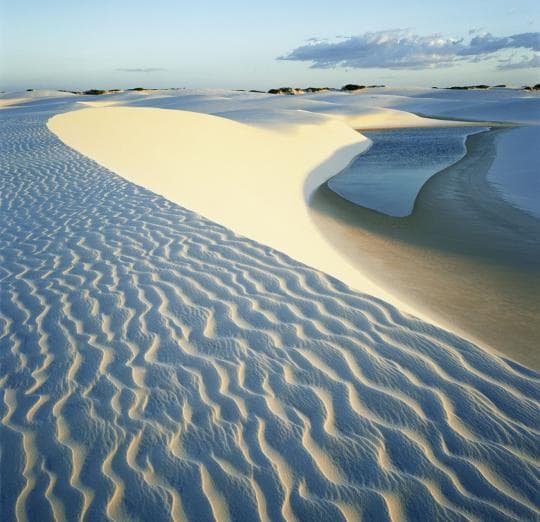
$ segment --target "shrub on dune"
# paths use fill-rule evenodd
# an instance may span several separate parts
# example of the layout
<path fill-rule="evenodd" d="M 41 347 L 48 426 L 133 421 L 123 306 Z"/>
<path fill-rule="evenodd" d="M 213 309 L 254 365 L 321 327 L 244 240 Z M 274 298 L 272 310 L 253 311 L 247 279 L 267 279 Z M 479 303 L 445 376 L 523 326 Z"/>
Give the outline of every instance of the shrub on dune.
<path fill-rule="evenodd" d="M 331 90 L 327 87 L 309 87 L 305 89 L 305 92 L 313 93 L 327 91 Z"/>
<path fill-rule="evenodd" d="M 89 90 L 83 91 L 83 94 L 88 95 L 101 95 L 106 93 L 108 91 L 104 90 L 96 89 L 91 89 Z"/>
<path fill-rule="evenodd" d="M 303 91 L 305 90 L 288 87 L 282 87 L 275 89 L 271 89 L 267 92 L 270 94 L 279 94 L 292 95 L 301 94 L 305 92 Z"/>
<path fill-rule="evenodd" d="M 364 89 L 367 88 L 363 85 L 351 84 L 345 84 L 341 89 L 342 91 L 351 92 Z"/>

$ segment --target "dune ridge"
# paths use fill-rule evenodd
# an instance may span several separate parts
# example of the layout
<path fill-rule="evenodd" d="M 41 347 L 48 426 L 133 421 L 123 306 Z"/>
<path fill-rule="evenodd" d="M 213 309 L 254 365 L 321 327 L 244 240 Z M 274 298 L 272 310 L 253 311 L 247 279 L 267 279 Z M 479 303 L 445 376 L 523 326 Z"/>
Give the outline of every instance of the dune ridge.
<path fill-rule="evenodd" d="M 404 313 L 380 299 L 353 291 L 347 285 L 274 249 L 248 239 L 121 178 L 62 144 L 45 126 L 52 111 L 6 111 L 0 125 L 0 200 L 3 215 L 0 224 L 0 363 L 1 511 L 3 520 L 98 519 L 171 520 L 173 516 L 195 520 L 354 520 L 358 515 L 366 519 L 533 519 L 538 517 L 539 374 L 489 354 L 457 336 Z"/>

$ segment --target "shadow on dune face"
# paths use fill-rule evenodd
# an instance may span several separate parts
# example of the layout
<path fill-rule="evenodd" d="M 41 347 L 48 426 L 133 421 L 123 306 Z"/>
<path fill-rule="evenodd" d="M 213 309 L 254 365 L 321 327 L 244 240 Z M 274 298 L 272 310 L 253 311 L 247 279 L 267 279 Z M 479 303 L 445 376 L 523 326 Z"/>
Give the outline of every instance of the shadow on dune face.
<path fill-rule="evenodd" d="M 540 338 L 540 240 L 540 222 L 532 216 L 509 205 L 486 180 L 486 175 L 495 156 L 495 141 L 499 133 L 509 131 L 505 129 L 496 129 L 468 137 L 466 144 L 468 152 L 463 159 L 432 177 L 423 187 L 416 199 L 413 212 L 408 218 L 393 218 L 350 203 L 333 192 L 324 183 L 313 195 L 310 201 L 311 216 L 330 242 L 378 283 L 420 310 L 438 319 L 444 324 L 534 368 L 540 368 L 540 355 L 533 350 Z"/>

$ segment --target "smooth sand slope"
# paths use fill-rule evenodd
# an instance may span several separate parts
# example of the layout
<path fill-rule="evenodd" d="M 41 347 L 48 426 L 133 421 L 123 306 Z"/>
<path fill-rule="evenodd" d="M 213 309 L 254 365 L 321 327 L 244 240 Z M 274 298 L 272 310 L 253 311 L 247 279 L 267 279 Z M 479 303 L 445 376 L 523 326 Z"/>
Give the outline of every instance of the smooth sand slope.
<path fill-rule="evenodd" d="M 45 128 L 47 120 L 61 107 L 6 108 L 0 121 L 0 454 L 0 519 L 10 520 L 220 520 L 533 520 L 540 515 L 538 468 L 539 460 L 539 375 L 518 365 L 511 365 L 444 330 L 404 314 L 394 306 L 364 294 L 269 247 L 253 241 L 122 178 L 66 146 Z M 273 213 L 285 212 L 276 202 Z"/>

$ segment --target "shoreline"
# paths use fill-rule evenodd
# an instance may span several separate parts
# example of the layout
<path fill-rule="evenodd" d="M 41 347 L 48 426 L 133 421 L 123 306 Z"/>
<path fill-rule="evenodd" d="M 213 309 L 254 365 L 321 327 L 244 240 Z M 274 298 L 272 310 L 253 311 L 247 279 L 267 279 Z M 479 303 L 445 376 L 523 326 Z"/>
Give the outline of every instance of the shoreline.
<path fill-rule="evenodd" d="M 540 335 L 537 312 L 540 302 L 540 246 L 528 241 L 538 229 L 538 222 L 528 214 L 509 205 L 485 179 L 494 156 L 496 135 L 504 129 L 490 130 L 467 137 L 465 157 L 431 177 L 424 185 L 417 196 L 412 214 L 405 218 L 393 218 L 353 204 L 336 194 L 325 183 L 315 194 L 311 202 L 312 217 L 334 246 L 360 266 L 380 285 L 389 286 L 401 298 L 431 314 L 445 327 L 485 347 L 535 369 L 540 368 L 540 356 L 530 351 Z M 340 241 L 345 228 L 349 239 L 347 243 Z"/>
<path fill-rule="evenodd" d="M 388 129 L 377 131 L 363 131 L 364 136 L 373 141 L 373 147 L 359 156 L 345 169 L 328 180 L 328 186 L 339 195 L 353 203 L 392 217 L 402 218 L 410 215 L 419 192 L 428 180 L 438 172 L 456 163 L 466 154 L 466 139 L 468 135 L 487 130 L 487 127 L 452 126 L 444 127 L 402 129 Z"/>

